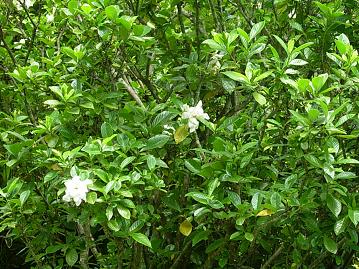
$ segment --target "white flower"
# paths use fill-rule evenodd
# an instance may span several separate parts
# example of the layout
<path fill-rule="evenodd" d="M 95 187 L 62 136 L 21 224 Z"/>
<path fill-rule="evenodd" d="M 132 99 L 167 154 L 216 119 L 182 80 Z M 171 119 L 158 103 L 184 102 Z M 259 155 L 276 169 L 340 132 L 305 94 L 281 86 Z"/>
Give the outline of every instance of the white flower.
<path fill-rule="evenodd" d="M 194 132 L 197 128 L 198 128 L 199 124 L 198 120 L 195 118 L 190 118 L 188 121 L 188 125 L 190 133 Z"/>
<path fill-rule="evenodd" d="M 47 23 L 50 23 L 54 21 L 54 15 L 52 14 L 48 14 L 46 15 Z"/>
<path fill-rule="evenodd" d="M 201 117 L 208 120 L 209 118 L 208 114 L 206 113 L 204 113 L 202 106 L 202 101 L 199 101 L 197 105 L 194 107 L 190 107 L 186 104 L 182 106 L 183 113 L 182 114 L 182 118 L 184 119 L 197 118 Z"/>
<path fill-rule="evenodd" d="M 88 179 L 84 180 L 81 180 L 79 176 L 74 176 L 73 178 L 64 182 L 65 186 L 66 186 L 65 195 L 63 196 L 63 200 L 67 202 L 71 202 L 71 198 L 75 203 L 78 207 L 81 203 L 83 201 L 81 200 L 86 201 L 86 195 L 89 190 L 88 190 L 87 186 L 93 183 L 92 181 Z"/>
<path fill-rule="evenodd" d="M 202 106 L 202 101 L 199 101 L 197 105 L 193 107 L 190 107 L 186 104 L 182 106 L 183 113 L 182 114 L 182 118 L 184 119 L 188 119 L 188 126 L 190 130 L 190 133 L 194 132 L 198 127 L 199 125 L 198 119 L 204 119 L 208 120 L 209 119 L 209 115 L 206 113 L 204 113 Z"/>
<path fill-rule="evenodd" d="M 13 0 L 13 2 L 17 9 L 20 10 L 22 9 L 22 4 L 21 6 L 22 2 L 24 4 L 26 8 L 31 8 L 29 7 L 33 6 L 34 3 L 32 3 L 36 1 L 28 0 Z"/>
<path fill-rule="evenodd" d="M 297 10 L 294 9 L 288 14 L 289 18 L 296 18 L 296 12 L 295 11 Z"/>

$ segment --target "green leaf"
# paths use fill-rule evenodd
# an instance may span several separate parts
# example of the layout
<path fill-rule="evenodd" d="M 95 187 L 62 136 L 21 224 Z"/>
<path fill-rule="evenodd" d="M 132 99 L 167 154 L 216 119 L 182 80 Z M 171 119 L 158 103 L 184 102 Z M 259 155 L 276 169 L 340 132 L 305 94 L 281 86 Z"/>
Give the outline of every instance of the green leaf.
<path fill-rule="evenodd" d="M 259 199 L 260 201 L 260 193 L 258 192 L 256 192 L 253 196 L 251 200 L 251 203 L 254 210 L 257 210 L 259 206 L 260 202 Z"/>
<path fill-rule="evenodd" d="M 148 150 L 156 148 L 160 148 L 164 146 L 169 140 L 169 136 L 167 135 L 160 134 L 150 138 L 147 142 L 147 145 L 141 150 Z"/>
<path fill-rule="evenodd" d="M 46 253 L 49 254 L 55 253 L 59 250 L 63 248 L 64 246 L 63 244 L 59 244 L 57 245 L 53 245 L 46 248 Z"/>
<path fill-rule="evenodd" d="M 95 203 L 97 199 L 97 193 L 95 192 L 89 192 L 88 194 L 87 192 L 86 201 L 87 203 L 91 204 L 95 204 Z"/>
<path fill-rule="evenodd" d="M 277 208 L 277 209 L 281 207 L 281 199 L 282 199 L 280 194 L 278 192 L 274 192 L 271 196 L 270 199 L 271 205 L 276 208 Z"/>
<path fill-rule="evenodd" d="M 126 219 L 130 219 L 131 215 L 131 213 L 129 209 L 119 205 L 118 204 L 117 209 L 118 213 L 124 218 Z"/>
<path fill-rule="evenodd" d="M 252 233 L 246 232 L 245 235 L 245 239 L 246 239 L 251 242 L 254 240 L 254 235 Z"/>
<path fill-rule="evenodd" d="M 351 158 L 347 159 L 341 159 L 336 162 L 338 164 L 359 164 L 359 161 L 355 159 L 350 159 Z"/>
<path fill-rule="evenodd" d="M 326 199 L 327 205 L 331 212 L 337 217 L 338 217 L 342 209 L 342 207 L 341 202 L 337 199 L 331 194 L 328 194 Z"/>
<path fill-rule="evenodd" d="M 115 220 L 117 219 L 113 219 L 109 221 L 108 222 L 107 224 L 110 229 L 116 232 L 120 230 L 120 227 L 117 221 Z"/>
<path fill-rule="evenodd" d="M 325 163 L 323 169 L 323 170 L 325 173 L 326 174 L 329 176 L 330 176 L 330 178 L 334 179 L 335 175 L 335 170 L 333 166 L 327 163 Z"/>
<path fill-rule="evenodd" d="M 156 163 L 156 158 L 152 155 L 148 155 L 147 158 L 147 165 L 150 170 L 151 171 L 155 169 Z"/>
<path fill-rule="evenodd" d="M 105 187 L 104 192 L 106 194 L 107 194 L 113 189 L 114 189 L 115 186 L 117 182 L 114 180 L 112 180 L 108 182 Z"/>
<path fill-rule="evenodd" d="M 66 252 L 66 258 L 65 256 L 67 264 L 72 267 L 73 266 L 74 266 L 78 259 L 78 255 L 76 250 L 72 248 L 70 249 Z"/>
<path fill-rule="evenodd" d="M 176 114 L 168 111 L 162 111 L 161 113 L 157 114 L 155 118 L 153 119 L 152 123 L 152 127 L 155 127 L 160 126 L 166 123 L 170 120 L 176 116 Z"/>
<path fill-rule="evenodd" d="M 210 180 L 207 185 L 208 189 L 208 195 L 211 196 L 216 188 L 220 185 L 220 183 L 217 177 L 216 179 Z"/>
<path fill-rule="evenodd" d="M 200 242 L 204 240 L 207 240 L 210 233 L 210 230 L 202 230 L 198 231 L 195 231 L 192 239 L 192 246 L 194 246 Z"/>
<path fill-rule="evenodd" d="M 208 202 L 208 205 L 213 208 L 216 209 L 224 208 L 224 205 L 218 200 L 211 200 L 211 198 Z"/>
<path fill-rule="evenodd" d="M 337 253 L 337 245 L 335 241 L 330 238 L 326 236 L 324 238 L 324 245 L 327 250 L 332 253 L 335 254 Z"/>
<path fill-rule="evenodd" d="M 257 23 L 255 25 L 254 24 L 251 30 L 249 36 L 251 41 L 254 38 L 261 32 L 265 25 L 265 22 L 264 21 Z"/>
<path fill-rule="evenodd" d="M 241 204 L 241 199 L 239 194 L 235 192 L 229 191 L 228 193 L 228 197 L 231 203 L 238 209 Z"/>
<path fill-rule="evenodd" d="M 113 135 L 113 131 L 112 127 L 109 123 L 105 122 L 101 125 L 101 134 L 103 138 L 109 137 Z"/>
<path fill-rule="evenodd" d="M 322 168 L 322 166 L 319 160 L 315 156 L 311 155 L 305 155 L 304 158 L 313 166 L 317 168 Z"/>
<path fill-rule="evenodd" d="M 121 162 L 120 167 L 122 170 L 135 160 L 136 158 L 135 156 L 131 156 L 126 158 Z"/>
<path fill-rule="evenodd" d="M 209 200 L 210 200 L 208 196 L 205 194 L 198 192 L 190 192 L 185 195 L 186 196 L 188 196 L 199 202 L 203 204 L 208 205 Z"/>
<path fill-rule="evenodd" d="M 208 254 L 214 251 L 220 247 L 225 243 L 225 239 L 223 238 L 219 239 L 218 239 L 213 242 L 206 248 L 205 253 Z"/>
<path fill-rule="evenodd" d="M 308 64 L 308 62 L 300 59 L 296 59 L 292 60 L 289 64 L 290 65 L 298 66 L 302 66 Z"/>
<path fill-rule="evenodd" d="M 326 73 L 313 78 L 312 81 L 313 86 L 317 93 L 318 92 L 319 92 L 326 82 L 328 78 L 328 74 Z"/>
<path fill-rule="evenodd" d="M 230 240 L 239 240 L 242 233 L 243 232 L 238 231 L 233 233 L 232 233 L 230 237 Z"/>
<path fill-rule="evenodd" d="M 289 54 L 287 46 L 283 40 L 278 36 L 277 35 L 273 35 L 274 37 L 280 44 L 286 52 L 288 54 Z M 279 59 L 279 54 L 278 57 Z M 273 50 L 272 51 L 273 53 Z"/>
<path fill-rule="evenodd" d="M 69 10 L 73 15 L 78 7 L 78 1 L 76 0 L 71 0 L 68 4 L 67 6 Z"/>
<path fill-rule="evenodd" d="M 197 160 L 191 159 L 193 160 L 185 160 L 185 164 L 184 162 L 186 168 L 195 174 L 199 174 L 200 173 L 201 167 L 199 161 Z"/>
<path fill-rule="evenodd" d="M 47 100 L 43 102 L 45 103 L 43 104 L 50 106 L 50 107 L 54 107 L 62 104 L 60 101 L 56 100 Z"/>
<path fill-rule="evenodd" d="M 264 79 L 272 74 L 274 72 L 271 70 L 269 71 L 267 71 L 263 73 L 256 77 L 255 76 L 254 82 L 257 82 Z"/>
<path fill-rule="evenodd" d="M 151 242 L 150 241 L 146 235 L 142 233 L 130 233 L 130 236 L 136 241 L 150 248 L 152 248 Z"/>
<path fill-rule="evenodd" d="M 290 176 L 285 179 L 285 188 L 287 189 L 291 188 L 294 184 L 295 183 L 298 181 L 298 176 L 295 174 L 294 174 Z"/>
<path fill-rule="evenodd" d="M 238 72 L 232 71 L 225 71 L 227 72 L 223 72 L 223 74 L 236 81 L 243 82 L 245 82 L 249 84 L 250 82 L 246 76 Z"/>
<path fill-rule="evenodd" d="M 109 19 L 114 21 L 115 20 L 119 17 L 120 11 L 121 11 L 118 5 L 110 5 L 112 6 L 107 6 L 105 9 L 105 11 L 106 15 Z"/>
<path fill-rule="evenodd" d="M 226 51 L 226 47 L 218 43 L 212 39 L 208 39 L 204 41 L 203 40 L 203 44 L 207 44 L 211 49 L 216 50 L 222 51 Z"/>
<path fill-rule="evenodd" d="M 20 204 L 22 207 L 28 198 L 30 193 L 30 190 L 25 190 L 27 191 L 23 191 L 20 195 Z"/>
<path fill-rule="evenodd" d="M 335 125 L 336 128 L 340 127 L 342 125 L 347 121 L 352 118 L 355 117 L 356 114 L 347 114 L 343 116 L 339 118 L 339 119 Z"/>
<path fill-rule="evenodd" d="M 81 150 L 86 152 L 87 153 L 92 156 L 92 155 L 96 155 L 101 154 L 100 147 L 98 144 L 91 144 L 87 143 Z"/>
<path fill-rule="evenodd" d="M 347 217 L 346 217 L 342 218 L 343 219 L 337 221 L 334 226 L 334 231 L 336 235 L 338 235 L 343 232 L 344 232 L 347 226 Z"/>
<path fill-rule="evenodd" d="M 129 231 L 131 233 L 137 232 L 139 230 L 143 227 L 145 223 L 143 222 L 145 221 L 139 220 L 136 221 L 130 226 Z"/>
<path fill-rule="evenodd" d="M 109 205 L 106 209 L 106 214 L 107 220 L 111 220 L 113 216 L 113 208 L 110 206 Z"/>
<path fill-rule="evenodd" d="M 293 116 L 295 120 L 299 122 L 304 126 L 309 126 L 311 123 L 311 121 L 297 112 L 292 110 L 289 110 L 290 112 Z"/>
<path fill-rule="evenodd" d="M 253 92 L 253 96 L 256 101 L 262 106 L 266 104 L 266 98 L 264 96 L 257 92 Z"/>
<path fill-rule="evenodd" d="M 359 210 L 357 210 L 349 209 L 348 211 L 348 215 L 350 219 L 354 225 L 354 226 L 358 226 L 357 225 L 359 222 Z"/>

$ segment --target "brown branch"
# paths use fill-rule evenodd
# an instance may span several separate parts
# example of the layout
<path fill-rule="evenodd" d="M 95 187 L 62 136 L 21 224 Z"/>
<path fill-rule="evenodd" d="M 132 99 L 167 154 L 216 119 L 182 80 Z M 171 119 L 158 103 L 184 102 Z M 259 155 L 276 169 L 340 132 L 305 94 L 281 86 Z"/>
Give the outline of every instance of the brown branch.
<path fill-rule="evenodd" d="M 196 41 L 196 47 L 198 59 L 200 59 L 200 44 L 201 46 L 200 37 L 200 30 L 199 23 L 200 25 L 199 18 L 199 14 L 200 12 L 199 1 L 197 0 L 194 1 L 195 9 L 195 23 Z"/>
<path fill-rule="evenodd" d="M 145 107 L 141 100 L 136 92 L 130 84 L 126 76 L 123 74 L 121 79 L 120 80 L 125 87 L 129 94 L 131 95 L 138 105 L 139 105 L 143 108 L 145 108 Z"/>
<path fill-rule="evenodd" d="M 88 263 L 88 256 L 89 248 L 87 243 L 86 241 L 86 245 L 84 250 L 82 252 L 81 250 L 79 262 L 82 268 L 87 269 L 89 268 Z M 78 222 L 77 227 L 79 232 L 81 236 L 84 236 L 85 234 L 84 227 L 80 224 Z"/>
<path fill-rule="evenodd" d="M 26 7 L 24 5 L 24 8 L 26 11 L 33 26 L 33 29 L 31 37 L 30 42 L 24 62 L 24 66 L 26 66 L 28 60 L 31 52 L 32 51 L 35 40 L 38 27 L 40 23 L 41 16 L 41 12 L 39 12 L 37 20 L 37 22 L 35 25 L 34 23 L 27 11 Z"/>
<path fill-rule="evenodd" d="M 221 30 L 219 26 L 217 18 L 216 11 L 214 7 L 214 5 L 212 1 L 213 0 L 208 0 L 212 14 L 216 30 L 220 32 L 221 32 Z"/>
<path fill-rule="evenodd" d="M 191 246 L 192 241 L 190 240 L 188 240 L 188 241 L 181 252 L 178 256 L 175 261 L 170 268 L 171 269 L 180 268 L 180 263 L 182 260 L 182 259 L 187 252 L 188 250 Z"/>
<path fill-rule="evenodd" d="M 269 268 L 270 264 L 278 257 L 283 250 L 284 248 L 284 244 L 281 244 L 281 245 L 274 253 L 265 263 L 261 268 L 262 269 L 264 269 Z"/>
<path fill-rule="evenodd" d="M 323 251 L 318 257 L 318 258 L 313 261 L 309 266 L 308 268 L 311 269 L 318 268 L 320 264 L 330 253 L 327 251 Z M 344 243 L 347 239 L 345 237 L 336 245 L 338 245 L 338 249 L 341 248 Z"/>
<path fill-rule="evenodd" d="M 3 45 L 4 49 L 5 48 L 9 55 L 14 65 L 17 65 L 17 62 L 10 48 L 7 44 L 5 40 L 3 30 L 0 24 L 0 41 L 2 41 Z"/>
<path fill-rule="evenodd" d="M 253 25 L 253 24 L 250 19 L 249 19 L 245 13 L 243 3 L 242 5 L 241 0 L 237 0 L 237 7 L 238 7 L 241 14 L 249 26 L 252 27 Z"/>
<path fill-rule="evenodd" d="M 131 68 L 131 70 L 134 74 L 147 88 L 151 93 L 151 94 L 155 99 L 157 102 L 161 102 L 161 101 L 157 93 L 157 91 L 153 85 L 152 84 L 148 77 L 144 77 L 139 71 L 136 66 L 133 67 L 136 69 L 132 70 Z"/>
<path fill-rule="evenodd" d="M 63 35 L 66 28 L 66 26 L 68 21 L 67 19 L 64 23 L 64 25 L 60 32 L 59 32 L 56 43 L 57 45 L 57 53 L 59 56 L 61 49 L 61 39 Z"/>

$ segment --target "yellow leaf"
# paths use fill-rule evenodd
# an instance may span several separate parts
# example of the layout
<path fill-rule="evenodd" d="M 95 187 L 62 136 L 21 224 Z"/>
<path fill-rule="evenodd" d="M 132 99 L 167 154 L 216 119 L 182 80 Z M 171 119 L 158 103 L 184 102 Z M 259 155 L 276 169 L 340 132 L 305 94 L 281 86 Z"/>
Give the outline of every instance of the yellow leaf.
<path fill-rule="evenodd" d="M 188 126 L 187 125 L 183 125 L 179 127 L 178 127 L 175 132 L 174 134 L 174 138 L 177 145 L 178 144 L 184 140 L 188 135 L 189 134 L 188 130 Z"/>
<path fill-rule="evenodd" d="M 53 164 L 52 166 L 51 164 L 51 169 L 56 171 L 60 171 L 63 169 L 57 164 Z"/>
<path fill-rule="evenodd" d="M 192 225 L 188 220 L 184 220 L 180 225 L 179 230 L 184 236 L 189 236 L 192 231 Z"/>
<path fill-rule="evenodd" d="M 272 214 L 273 213 L 272 210 L 269 209 L 265 209 L 261 211 L 255 216 L 268 216 Z"/>

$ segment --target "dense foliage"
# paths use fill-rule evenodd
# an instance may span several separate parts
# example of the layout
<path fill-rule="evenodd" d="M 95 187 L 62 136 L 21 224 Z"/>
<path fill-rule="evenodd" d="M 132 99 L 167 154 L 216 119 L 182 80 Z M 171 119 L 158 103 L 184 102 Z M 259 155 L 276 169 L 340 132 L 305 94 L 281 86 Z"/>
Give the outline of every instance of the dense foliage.
<path fill-rule="evenodd" d="M 359 7 L 357 1 L 265 0 L 165 0 L 125 0 L 2 0 L 0 4 L 0 208 L 0 268 L 220 268 L 358 268 L 359 176 L 359 55 Z"/>

